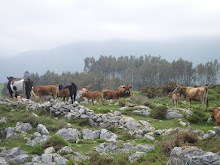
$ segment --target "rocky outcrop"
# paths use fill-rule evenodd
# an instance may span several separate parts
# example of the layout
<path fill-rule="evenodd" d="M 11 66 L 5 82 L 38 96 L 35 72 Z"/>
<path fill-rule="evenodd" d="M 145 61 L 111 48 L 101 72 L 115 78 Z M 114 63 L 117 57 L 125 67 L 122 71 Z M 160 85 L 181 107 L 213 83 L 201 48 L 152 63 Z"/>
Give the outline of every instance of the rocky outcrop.
<path fill-rule="evenodd" d="M 170 158 L 167 164 L 168 165 L 175 165 L 179 164 L 181 165 L 185 164 L 190 165 L 219 165 L 220 163 L 220 155 L 210 152 L 205 152 L 198 148 L 193 146 L 185 146 L 183 147 L 175 147 L 172 151 L 170 155 Z"/>
<path fill-rule="evenodd" d="M 56 134 L 56 135 L 60 136 L 66 140 L 70 140 L 71 139 L 75 140 L 79 140 L 79 138 L 81 134 L 77 129 L 71 128 L 63 128 L 59 130 Z"/>

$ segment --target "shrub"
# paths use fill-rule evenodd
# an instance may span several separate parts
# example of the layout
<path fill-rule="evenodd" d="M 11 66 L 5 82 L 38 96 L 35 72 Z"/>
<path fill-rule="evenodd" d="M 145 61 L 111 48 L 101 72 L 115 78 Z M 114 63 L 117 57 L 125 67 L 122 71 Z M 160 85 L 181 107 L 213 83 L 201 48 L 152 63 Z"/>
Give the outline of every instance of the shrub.
<path fill-rule="evenodd" d="M 174 147 L 179 147 L 187 145 L 193 145 L 197 144 L 199 139 L 198 140 L 198 136 L 195 133 L 186 131 L 182 131 L 180 132 L 179 132 L 175 135 L 174 136 L 170 136 L 166 139 L 158 142 L 157 143 L 162 149 L 164 153 L 168 156 L 170 155 L 170 153 Z"/>
<path fill-rule="evenodd" d="M 88 164 L 97 165 L 104 165 L 109 164 L 113 162 L 113 159 L 110 157 L 106 156 L 102 156 L 98 153 L 95 153 L 91 155 L 89 161 L 90 163 Z"/>
<path fill-rule="evenodd" d="M 124 98 L 120 98 L 118 101 L 119 104 L 118 105 L 122 107 L 124 107 L 126 104 L 126 99 Z"/>
<path fill-rule="evenodd" d="M 43 144 L 38 144 L 34 146 L 32 152 L 31 153 L 33 154 L 42 155 L 44 152 L 42 145 Z"/>
<path fill-rule="evenodd" d="M 143 106 L 144 105 L 150 108 L 151 109 L 155 109 L 156 107 L 154 104 L 148 101 L 144 101 L 146 102 L 143 102 Z"/>
<path fill-rule="evenodd" d="M 151 110 L 150 115 L 152 118 L 159 119 L 165 119 L 167 112 L 168 108 L 165 106 L 159 106 L 157 107 L 153 110 Z"/>
<path fill-rule="evenodd" d="M 54 136 L 49 139 L 44 143 L 43 143 L 42 147 L 44 148 L 42 149 L 45 149 L 49 147 L 53 146 L 56 151 L 57 151 L 63 147 L 66 146 L 68 146 L 68 142 L 59 136 L 56 135 Z"/>
<path fill-rule="evenodd" d="M 206 117 L 205 113 L 204 113 L 200 110 L 193 110 L 191 115 L 189 115 L 188 120 L 190 122 L 195 124 L 199 124 L 203 123 L 207 121 L 208 117 Z"/>

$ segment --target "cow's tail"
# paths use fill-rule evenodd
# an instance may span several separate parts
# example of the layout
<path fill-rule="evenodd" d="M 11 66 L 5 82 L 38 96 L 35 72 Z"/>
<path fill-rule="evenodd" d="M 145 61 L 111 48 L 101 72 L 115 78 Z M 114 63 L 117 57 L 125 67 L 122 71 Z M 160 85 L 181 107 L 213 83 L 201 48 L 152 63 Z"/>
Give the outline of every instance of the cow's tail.
<path fill-rule="evenodd" d="M 32 97 L 35 96 L 33 97 L 39 98 L 34 92 L 34 87 L 32 87 L 31 93 L 31 97 Z"/>
<path fill-rule="evenodd" d="M 23 82 L 23 94 L 27 99 L 27 97 L 26 90 L 27 92 L 26 88 L 27 88 L 25 83 L 25 79 Z"/>
<path fill-rule="evenodd" d="M 204 102 L 206 105 L 206 111 L 207 113 L 208 103 L 208 87 L 205 87 L 204 101 Z"/>

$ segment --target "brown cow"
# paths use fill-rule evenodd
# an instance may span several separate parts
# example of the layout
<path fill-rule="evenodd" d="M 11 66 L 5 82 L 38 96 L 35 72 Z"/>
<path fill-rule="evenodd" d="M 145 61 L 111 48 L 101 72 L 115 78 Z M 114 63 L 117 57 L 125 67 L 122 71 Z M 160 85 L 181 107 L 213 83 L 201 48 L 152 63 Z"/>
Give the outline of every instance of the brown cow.
<path fill-rule="evenodd" d="M 107 100 L 114 99 L 118 99 L 119 97 L 119 91 L 103 90 L 103 99 Z"/>
<path fill-rule="evenodd" d="M 100 102 L 101 93 L 98 91 L 94 91 L 92 92 L 88 92 L 82 93 L 82 97 L 86 97 L 88 100 L 88 104 L 89 102 L 89 100 L 92 99 L 92 102 L 94 106 L 93 100 L 94 102 L 94 99 L 97 99 L 97 102 Z"/>
<path fill-rule="evenodd" d="M 57 97 L 57 95 L 59 91 L 59 86 L 57 85 L 48 85 L 46 86 L 40 86 L 32 87 L 32 95 L 38 98 L 42 98 L 42 96 L 47 95 L 52 95 L 55 100 Z"/>
<path fill-rule="evenodd" d="M 210 111 L 209 109 L 210 115 L 210 117 L 215 119 L 217 123 L 218 126 L 220 126 L 220 108 L 219 107 L 216 107 L 212 108 Z"/>
<path fill-rule="evenodd" d="M 84 86 L 86 87 L 82 88 L 82 92 L 85 93 L 86 92 L 90 92 L 92 88 L 91 86 Z"/>
<path fill-rule="evenodd" d="M 178 107 L 180 96 L 178 93 L 174 93 L 170 92 L 169 95 L 172 99 L 173 107 L 175 104 L 175 108 L 179 108 Z"/>
<path fill-rule="evenodd" d="M 119 94 L 119 96 L 122 97 L 129 97 L 130 95 L 130 88 L 132 88 L 132 86 L 128 85 L 122 85 L 118 88 Z"/>
<path fill-rule="evenodd" d="M 64 88 L 64 89 L 59 90 L 57 96 L 58 97 L 63 97 L 63 101 L 65 101 L 65 97 L 66 99 L 67 103 L 70 95 L 70 92 L 68 88 Z"/>
<path fill-rule="evenodd" d="M 207 112 L 208 104 L 208 87 L 206 86 L 196 88 L 190 87 L 184 87 L 183 85 L 179 85 L 175 90 L 175 92 L 181 93 L 180 94 L 181 97 L 182 93 L 189 102 L 189 106 L 191 109 L 191 100 L 201 100 L 202 104 L 202 110 L 205 102 L 206 106 L 206 110 Z"/>

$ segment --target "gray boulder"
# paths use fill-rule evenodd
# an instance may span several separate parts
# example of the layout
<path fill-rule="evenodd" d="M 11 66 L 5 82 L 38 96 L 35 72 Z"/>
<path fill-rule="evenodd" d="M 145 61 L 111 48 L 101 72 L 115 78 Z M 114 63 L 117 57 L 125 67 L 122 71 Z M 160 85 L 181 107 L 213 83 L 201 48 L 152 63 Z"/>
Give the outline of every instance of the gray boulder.
<path fill-rule="evenodd" d="M 139 151 L 136 152 L 129 156 L 129 161 L 132 162 L 139 158 L 140 156 L 145 154 L 145 152 L 137 152 Z"/>
<path fill-rule="evenodd" d="M 49 134 L 49 132 L 45 126 L 41 124 L 38 124 L 36 129 L 37 129 L 38 132 L 45 134 Z"/>
<path fill-rule="evenodd" d="M 39 137 L 39 135 L 35 133 L 35 135 L 31 137 L 34 138 L 32 140 L 30 139 L 27 140 L 27 145 L 35 146 L 37 144 L 41 144 L 50 138 L 50 136 L 48 135 L 40 135 Z"/>
<path fill-rule="evenodd" d="M 55 161 L 56 163 L 57 164 L 66 164 L 67 163 L 67 159 L 57 154 L 53 154 L 54 163 Z"/>
<path fill-rule="evenodd" d="M 0 119 L 0 123 L 6 123 L 7 121 L 8 120 L 4 117 L 1 117 Z"/>
<path fill-rule="evenodd" d="M 20 122 L 22 123 L 18 122 L 17 123 L 15 129 L 16 131 L 21 132 L 26 132 L 28 130 L 32 130 L 32 126 L 28 123 L 24 123 Z"/>
<path fill-rule="evenodd" d="M 9 127 L 5 129 L 5 135 L 6 139 L 9 138 L 16 138 L 17 137 L 17 133 L 14 132 L 14 128 L 10 127 Z"/>
<path fill-rule="evenodd" d="M 220 136 L 220 127 L 216 127 L 215 132 L 216 136 Z"/>
<path fill-rule="evenodd" d="M 101 129 L 100 138 L 101 139 L 103 139 L 107 141 L 116 141 L 117 135 L 113 133 L 112 132 L 105 129 Z"/>
<path fill-rule="evenodd" d="M 155 149 L 155 146 L 153 145 L 141 145 L 139 144 L 135 146 L 134 149 L 139 151 L 148 152 Z"/>
<path fill-rule="evenodd" d="M 95 147 L 94 147 L 96 151 L 101 152 L 102 152 L 109 153 L 107 152 L 113 153 L 117 153 L 118 152 L 118 148 L 117 145 L 109 143 L 103 143 L 99 145 Z"/>
<path fill-rule="evenodd" d="M 186 146 L 182 147 L 176 147 L 171 151 L 170 158 L 167 164 L 168 165 L 186 165 L 184 164 L 191 165 L 219 165 L 220 163 L 220 155 L 210 152 L 205 152 L 198 148 L 194 146 Z"/>
<path fill-rule="evenodd" d="M 87 139 L 91 140 L 98 139 L 100 138 L 100 134 L 101 132 L 102 131 L 98 130 L 93 131 L 88 129 L 84 129 L 82 130 L 83 138 L 83 139 Z"/>
<path fill-rule="evenodd" d="M 167 119 L 174 118 L 182 118 L 185 117 L 176 110 L 168 110 L 166 117 Z"/>
<path fill-rule="evenodd" d="M 57 152 L 60 154 L 69 154 L 73 152 L 72 148 L 67 146 L 63 147 Z"/>
<path fill-rule="evenodd" d="M 80 135 L 81 135 L 79 131 L 77 129 L 71 128 L 63 128 L 59 130 L 56 134 L 56 135 L 60 136 L 66 140 L 74 139 L 79 140 Z"/>
<path fill-rule="evenodd" d="M 9 165 L 6 160 L 5 158 L 1 157 L 0 158 L 0 165 Z"/>

